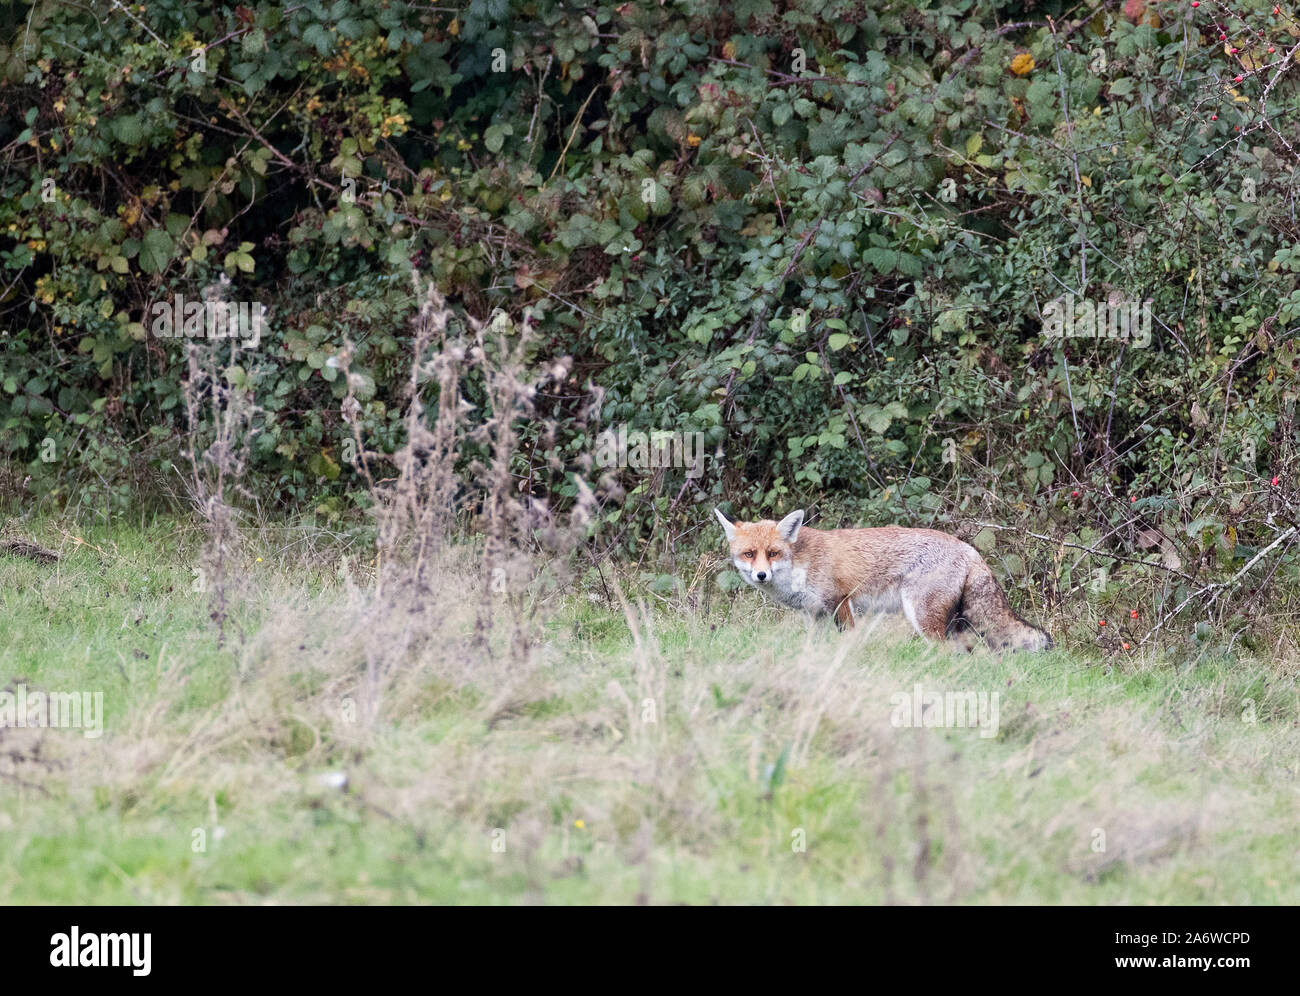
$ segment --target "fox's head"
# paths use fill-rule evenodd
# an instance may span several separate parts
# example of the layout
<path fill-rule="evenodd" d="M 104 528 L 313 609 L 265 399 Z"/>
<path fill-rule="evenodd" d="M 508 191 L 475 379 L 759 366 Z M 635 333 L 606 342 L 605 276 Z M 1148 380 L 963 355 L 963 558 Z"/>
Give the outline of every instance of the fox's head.
<path fill-rule="evenodd" d="M 745 580 L 759 588 L 781 581 L 788 582 L 792 564 L 792 549 L 803 522 L 804 510 L 799 510 L 791 513 L 779 522 L 764 520 L 752 523 L 731 522 L 715 507 L 715 513 L 724 530 L 729 543 L 733 562 Z"/>

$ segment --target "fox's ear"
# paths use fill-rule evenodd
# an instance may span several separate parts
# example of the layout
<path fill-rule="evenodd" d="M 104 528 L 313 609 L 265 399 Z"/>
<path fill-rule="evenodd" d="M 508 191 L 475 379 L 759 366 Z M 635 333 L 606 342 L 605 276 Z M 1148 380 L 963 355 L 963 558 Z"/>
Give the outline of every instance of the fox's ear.
<path fill-rule="evenodd" d="M 727 541 L 730 542 L 733 540 L 735 532 L 735 525 L 726 518 L 721 511 L 716 508 L 714 508 L 715 515 L 721 524 L 725 532 Z"/>
<path fill-rule="evenodd" d="M 777 530 L 780 537 L 787 542 L 792 543 L 796 541 L 798 533 L 802 525 L 804 517 L 804 510 L 796 510 L 785 517 L 778 523 Z"/>

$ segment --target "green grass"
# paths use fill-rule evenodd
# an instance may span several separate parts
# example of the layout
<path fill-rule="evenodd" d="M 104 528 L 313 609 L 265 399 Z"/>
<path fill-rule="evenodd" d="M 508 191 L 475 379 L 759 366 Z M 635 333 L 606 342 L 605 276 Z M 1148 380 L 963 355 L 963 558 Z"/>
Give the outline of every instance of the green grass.
<path fill-rule="evenodd" d="M 192 591 L 199 542 L 190 529 L 168 520 L 85 532 L 49 521 L 23 524 L 23 532 L 67 555 L 52 567 L 0 555 L 0 688 L 104 693 L 104 736 L 89 740 L 73 729 L 0 729 L 0 903 L 1293 903 L 1300 900 L 1293 864 L 1300 803 L 1294 785 L 1299 739 L 1295 661 L 1167 656 L 1110 658 L 1091 648 L 1064 648 L 1042 655 L 951 654 L 886 625 L 843 636 L 740 594 L 701 616 L 685 598 L 609 607 L 594 594 L 527 593 L 482 604 L 465 555 L 446 564 L 433 591 L 410 605 L 393 593 L 376 600 L 352 553 L 359 589 L 338 579 L 339 550 L 317 534 L 255 531 L 231 572 L 237 587 L 227 645 L 218 648 L 206 594 Z M 925 690 L 999 694 L 997 736 L 969 728 L 895 728 L 890 696 Z M 516 626 L 529 635 L 530 652 L 512 651 Z M 346 790 L 321 781 L 345 773 Z"/>

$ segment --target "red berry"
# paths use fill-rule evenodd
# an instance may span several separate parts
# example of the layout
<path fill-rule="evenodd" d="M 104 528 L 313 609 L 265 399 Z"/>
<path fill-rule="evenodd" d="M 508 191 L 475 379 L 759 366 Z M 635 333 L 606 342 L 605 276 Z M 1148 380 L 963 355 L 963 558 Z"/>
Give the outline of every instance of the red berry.
<path fill-rule="evenodd" d="M 1075 491 L 1072 491 L 1072 497 L 1076 498 L 1079 497 L 1079 493 L 1077 490 L 1073 490 Z"/>
<path fill-rule="evenodd" d="M 1130 649 L 1130 645 L 1128 642 L 1124 642 L 1121 647 L 1125 650 L 1129 650 Z"/>
<path fill-rule="evenodd" d="M 1131 496 L 1130 500 L 1131 502 L 1132 503 L 1136 503 L 1137 499 L 1135 496 Z"/>
<path fill-rule="evenodd" d="M 1275 52 L 1275 48 L 1273 46 L 1269 46 L 1267 50 L 1268 53 L 1271 54 Z"/>
<path fill-rule="evenodd" d="M 1226 40 L 1226 34 L 1222 32 L 1221 32 L 1219 36 L 1219 40 Z"/>
<path fill-rule="evenodd" d="M 1217 120 L 1217 114 L 1213 114 L 1210 119 L 1213 121 Z"/>
<path fill-rule="evenodd" d="M 1194 0 L 1191 4 L 1192 8 L 1198 8 L 1200 4 L 1198 0 Z"/>
<path fill-rule="evenodd" d="M 1130 617 L 1134 619 L 1138 618 L 1138 611 L 1135 609 L 1130 611 Z"/>
<path fill-rule="evenodd" d="M 1099 625 L 1102 627 L 1106 626 L 1106 620 L 1103 619 L 1099 621 Z"/>
<path fill-rule="evenodd" d="M 1238 54 L 1239 50 L 1238 48 L 1234 47 L 1230 49 L 1230 54 L 1234 54 L 1232 55 Z"/>
<path fill-rule="evenodd" d="M 1244 78 L 1242 75 L 1238 75 L 1234 78 L 1234 82 L 1240 83 L 1243 79 Z"/>
<path fill-rule="evenodd" d="M 1272 486 L 1276 487 L 1279 483 L 1279 478 L 1280 477 L 1276 476 L 1272 478 Z"/>

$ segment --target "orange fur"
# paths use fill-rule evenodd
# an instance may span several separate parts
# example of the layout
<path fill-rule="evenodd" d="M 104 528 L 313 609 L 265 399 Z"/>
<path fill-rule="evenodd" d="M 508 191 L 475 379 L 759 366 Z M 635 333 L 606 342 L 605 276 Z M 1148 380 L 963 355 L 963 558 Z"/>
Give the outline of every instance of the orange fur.
<path fill-rule="evenodd" d="M 729 540 L 733 561 L 745 580 L 784 604 L 815 615 L 832 614 L 841 628 L 853 627 L 855 616 L 863 612 L 901 611 L 919 634 L 938 642 L 972 629 L 997 649 L 1048 649 L 1053 645 L 1049 634 L 1018 617 L 989 567 L 972 546 L 940 531 L 892 526 L 873 528 L 820 530 L 802 526 L 803 512 L 798 510 L 779 522 L 732 523 L 716 512 Z"/>

